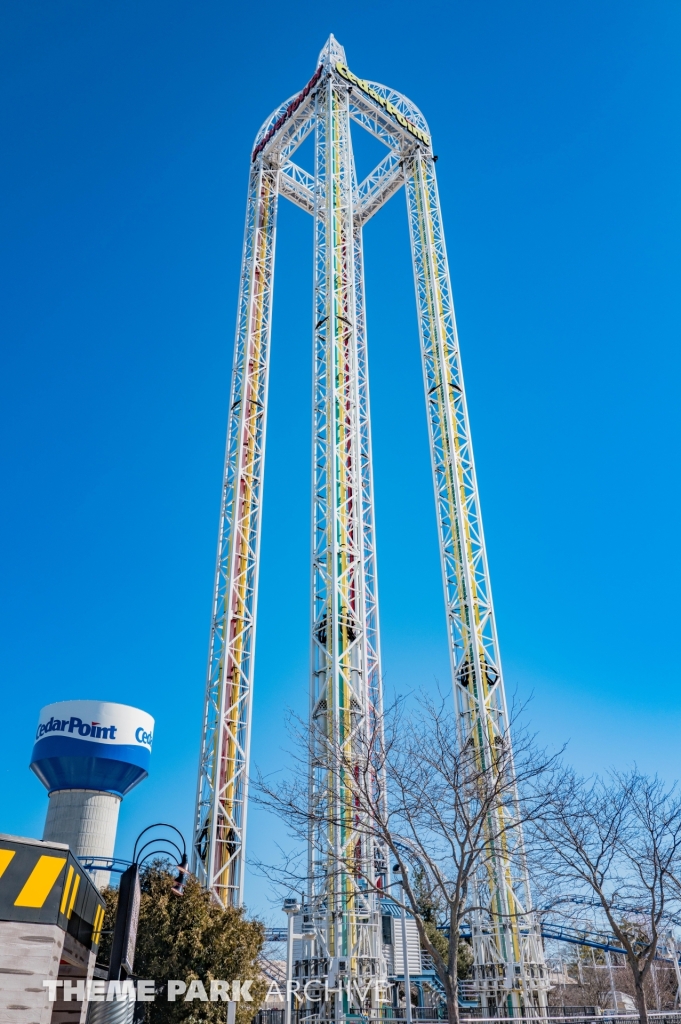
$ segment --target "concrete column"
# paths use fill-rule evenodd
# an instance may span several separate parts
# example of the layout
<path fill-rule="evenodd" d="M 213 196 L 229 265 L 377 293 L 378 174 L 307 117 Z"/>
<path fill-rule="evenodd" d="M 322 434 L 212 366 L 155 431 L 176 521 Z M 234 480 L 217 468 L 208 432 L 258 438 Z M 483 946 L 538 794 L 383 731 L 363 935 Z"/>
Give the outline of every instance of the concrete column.
<path fill-rule="evenodd" d="M 68 844 L 77 859 L 84 856 L 113 857 L 121 797 L 112 794 L 88 789 L 57 790 L 50 794 L 48 810 L 44 829 L 43 840 Z M 109 884 L 110 872 L 98 871 L 90 874 L 95 884 L 99 889 Z"/>

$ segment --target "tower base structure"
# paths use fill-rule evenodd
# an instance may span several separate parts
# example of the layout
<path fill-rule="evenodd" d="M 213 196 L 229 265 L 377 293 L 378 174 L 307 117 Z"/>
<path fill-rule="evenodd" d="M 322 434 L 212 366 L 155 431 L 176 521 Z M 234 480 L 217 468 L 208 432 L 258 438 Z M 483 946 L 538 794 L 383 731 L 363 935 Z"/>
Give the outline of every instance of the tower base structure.
<path fill-rule="evenodd" d="M 360 923 L 353 921 L 349 914 L 339 914 L 334 921 L 336 927 L 329 930 L 327 909 L 322 905 L 305 905 L 293 921 L 297 937 L 293 944 L 292 980 L 297 990 L 298 1005 L 305 1007 L 310 1016 L 323 1020 L 342 1020 L 347 1016 L 380 1016 L 381 1005 L 390 1002 L 390 986 L 381 939 L 381 907 L 367 907 Z M 352 925 L 354 943 L 343 943 L 343 931 L 348 929 L 348 925 Z"/>

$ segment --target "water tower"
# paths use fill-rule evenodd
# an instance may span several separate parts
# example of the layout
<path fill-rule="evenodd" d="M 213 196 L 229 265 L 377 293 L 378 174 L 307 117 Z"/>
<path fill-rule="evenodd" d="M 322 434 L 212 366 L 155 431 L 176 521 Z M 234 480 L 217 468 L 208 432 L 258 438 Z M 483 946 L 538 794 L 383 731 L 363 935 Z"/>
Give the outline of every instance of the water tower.
<path fill-rule="evenodd" d="M 86 700 L 74 700 L 47 705 L 40 713 L 30 767 L 49 791 L 49 803 L 42 840 L 68 844 L 75 857 L 113 857 L 120 804 L 123 797 L 148 774 L 153 736 L 154 721 L 149 714 L 136 708 L 116 703 Z M 100 887 L 109 883 L 109 871 L 93 872 L 93 881 Z"/>

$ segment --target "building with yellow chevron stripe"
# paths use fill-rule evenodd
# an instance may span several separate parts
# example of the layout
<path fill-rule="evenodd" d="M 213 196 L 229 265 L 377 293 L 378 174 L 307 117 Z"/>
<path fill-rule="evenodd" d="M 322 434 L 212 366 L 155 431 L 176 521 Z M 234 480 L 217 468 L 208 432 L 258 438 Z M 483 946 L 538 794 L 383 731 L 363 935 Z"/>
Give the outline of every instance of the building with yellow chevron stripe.
<path fill-rule="evenodd" d="M 43 981 L 60 978 L 91 980 L 103 924 L 105 906 L 101 895 L 66 845 L 0 834 L 0 1020 L 28 1024 L 84 1024 L 85 1006 L 79 1002 L 49 1002 Z"/>

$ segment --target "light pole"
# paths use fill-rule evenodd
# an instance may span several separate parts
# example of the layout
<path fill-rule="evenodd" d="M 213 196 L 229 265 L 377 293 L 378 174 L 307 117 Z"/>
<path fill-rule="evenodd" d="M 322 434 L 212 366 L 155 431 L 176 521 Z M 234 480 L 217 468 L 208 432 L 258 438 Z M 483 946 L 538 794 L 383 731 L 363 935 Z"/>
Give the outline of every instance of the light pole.
<path fill-rule="evenodd" d="M 146 860 L 154 856 L 163 855 L 178 859 L 178 874 L 171 892 L 178 896 L 182 896 L 189 872 L 186 845 L 183 835 L 175 826 L 162 822 L 148 826 L 138 836 L 134 844 L 132 861 L 122 873 L 119 888 L 118 906 L 113 930 L 108 981 L 125 982 L 132 973 L 137 937 L 141 896 L 140 879 L 140 870 Z M 103 1002 L 88 1002 L 87 1024 L 133 1024 L 136 1005 L 134 995 L 119 1010 L 119 1003 L 107 1000 Z M 166 834 L 141 842 L 153 829 L 169 829 L 175 834 L 172 839 Z M 234 1018 L 230 1021 L 228 1016 L 228 1024 L 234 1024 Z"/>
<path fill-rule="evenodd" d="M 613 1001 L 613 1009 L 615 1016 L 618 1011 L 617 995 L 612 967 L 611 955 L 608 949 L 605 953 L 609 974 L 611 990 L 611 994 Z"/>
<path fill-rule="evenodd" d="M 108 978 L 112 980 L 126 979 L 132 972 L 137 936 L 141 894 L 140 885 L 140 869 L 146 859 L 161 854 L 179 856 L 178 873 L 172 892 L 182 896 L 188 872 L 188 861 L 184 837 L 176 827 L 167 823 L 156 823 L 144 829 L 138 836 L 134 845 L 132 863 L 122 874 L 119 887 L 119 899 L 113 935 Z M 166 835 L 156 836 L 140 845 L 142 839 L 151 831 L 158 828 L 170 829 L 182 843 L 181 850 L 175 840 Z"/>
<path fill-rule="evenodd" d="M 291 1024 L 292 998 L 292 978 L 293 956 L 294 926 L 294 921 L 295 917 L 301 910 L 301 906 L 295 898 L 288 898 L 284 900 L 283 909 L 288 918 L 287 927 L 286 981 L 285 1012 L 285 1019 L 284 1024 Z"/>
<path fill-rule="evenodd" d="M 402 939 L 404 980 L 405 1002 L 405 1014 L 406 1024 L 412 1024 L 411 990 L 409 968 L 407 934 L 407 923 L 405 903 L 405 891 L 404 880 L 399 865 L 393 866 L 393 874 L 398 876 L 397 881 L 400 886 L 401 904 Z M 409 870 L 405 866 L 405 872 Z"/>

